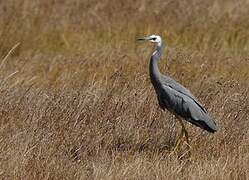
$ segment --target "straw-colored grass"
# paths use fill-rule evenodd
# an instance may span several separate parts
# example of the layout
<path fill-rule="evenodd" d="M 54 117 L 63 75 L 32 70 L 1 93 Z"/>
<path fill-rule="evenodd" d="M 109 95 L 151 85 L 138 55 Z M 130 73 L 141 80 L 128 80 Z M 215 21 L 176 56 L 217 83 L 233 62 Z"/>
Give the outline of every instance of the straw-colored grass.
<path fill-rule="evenodd" d="M 249 52 L 249 20 L 249 0 L 231 1 L 214 1 L 183 0 L 169 1 L 157 0 L 149 1 L 115 0 L 103 1 L 92 0 L 55 1 L 8 0 L 0 2 L 0 124 L 0 179 L 192 179 L 249 179 Z M 161 71 L 169 75 L 188 87 L 205 106 L 212 115 L 219 126 L 219 132 L 211 134 L 186 123 L 191 141 L 191 159 L 186 155 L 187 149 L 185 144 L 177 154 L 170 153 L 181 128 L 171 114 L 160 109 L 148 75 L 148 60 L 152 48 L 150 44 L 138 43 L 134 40 L 141 35 L 160 34 L 165 41 L 166 48 L 160 64 Z"/>

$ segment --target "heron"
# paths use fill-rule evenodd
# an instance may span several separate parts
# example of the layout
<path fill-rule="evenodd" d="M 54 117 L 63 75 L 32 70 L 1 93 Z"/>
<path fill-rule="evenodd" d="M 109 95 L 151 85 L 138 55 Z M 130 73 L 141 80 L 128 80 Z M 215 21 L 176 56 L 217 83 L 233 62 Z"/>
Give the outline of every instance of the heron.
<path fill-rule="evenodd" d="M 180 122 L 181 127 L 181 132 L 179 137 L 176 141 L 175 145 L 175 149 L 177 149 L 181 142 L 184 137 L 188 146 L 190 147 L 188 133 L 184 125 L 183 120 L 185 120 L 190 123 L 198 127 L 211 133 L 217 132 L 218 128 L 215 122 L 208 113 L 204 107 L 190 91 L 182 85 L 170 77 L 166 75 L 161 74 L 158 67 L 158 62 L 162 55 L 163 49 L 163 43 L 161 37 L 158 35 L 152 35 L 136 39 L 142 41 L 149 41 L 153 43 L 154 47 L 153 52 L 150 58 L 149 67 L 149 71 L 150 79 L 156 93 L 159 105 L 163 111 L 167 110 L 175 115 L 176 119 Z"/>

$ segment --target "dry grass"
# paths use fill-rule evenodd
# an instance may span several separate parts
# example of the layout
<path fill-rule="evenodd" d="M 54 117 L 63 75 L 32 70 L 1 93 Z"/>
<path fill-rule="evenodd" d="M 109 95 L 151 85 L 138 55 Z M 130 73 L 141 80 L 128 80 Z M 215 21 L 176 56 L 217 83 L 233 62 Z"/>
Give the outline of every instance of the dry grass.
<path fill-rule="evenodd" d="M 190 0 L 165 1 L 161 0 L 145 1 L 113 1 L 82 1 L 78 0 L 57 2 L 53 1 L 10 0 L 0 2 L 0 53 L 1 57 L 0 70 L 0 179 L 243 179 L 249 179 L 249 50 L 248 12 L 249 0 L 231 1 L 206 1 Z M 192 153 L 191 160 L 185 156 L 186 150 L 185 145 L 179 154 L 170 154 L 169 150 L 173 145 L 180 129 L 173 116 L 160 110 L 148 76 L 148 60 L 151 46 L 134 42 L 137 36 L 153 33 L 161 34 L 166 41 L 166 51 L 160 65 L 161 71 L 166 72 L 186 86 L 192 91 L 212 114 L 219 126 L 217 134 L 211 135 L 191 125 L 187 125 L 191 137 Z M 17 43 L 21 44 L 8 54 L 9 50 Z"/>

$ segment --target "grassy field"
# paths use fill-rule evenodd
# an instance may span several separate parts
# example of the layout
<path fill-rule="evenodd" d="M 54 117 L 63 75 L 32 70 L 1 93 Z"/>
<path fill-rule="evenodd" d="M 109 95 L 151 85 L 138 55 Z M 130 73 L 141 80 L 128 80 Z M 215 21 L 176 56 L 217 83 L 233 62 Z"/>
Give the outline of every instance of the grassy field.
<path fill-rule="evenodd" d="M 88 0 L 57 1 L 9 0 L 0 2 L 0 171 L 0 179 L 170 179 L 225 179 L 249 180 L 249 10 L 249 0 L 232 1 L 210 0 L 166 0 L 134 0 L 106 1 Z M 148 62 L 151 51 L 151 44 L 138 43 L 134 40 L 142 35 L 157 34 L 162 36 L 166 45 L 163 57 L 160 62 L 160 71 L 169 75 L 190 89 L 193 93 L 205 106 L 212 115 L 219 126 L 219 131 L 212 135 L 186 123 L 191 138 L 191 157 L 187 156 L 188 151 L 185 144 L 178 153 L 170 153 L 180 130 L 180 126 L 169 112 L 164 112 L 160 109 L 148 75 Z"/>

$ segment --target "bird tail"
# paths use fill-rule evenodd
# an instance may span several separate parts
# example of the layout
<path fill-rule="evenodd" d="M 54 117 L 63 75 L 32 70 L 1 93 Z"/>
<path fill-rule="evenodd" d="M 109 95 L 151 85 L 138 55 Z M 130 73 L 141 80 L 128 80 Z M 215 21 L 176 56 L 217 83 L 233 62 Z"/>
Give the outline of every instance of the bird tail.
<path fill-rule="evenodd" d="M 205 117 L 197 120 L 191 119 L 190 122 L 199 127 L 211 133 L 215 133 L 218 129 L 218 128 L 214 120 L 212 120 L 212 118 L 207 114 L 206 113 Z"/>
<path fill-rule="evenodd" d="M 205 121 L 200 120 L 198 121 L 198 125 L 196 125 L 207 131 L 211 133 L 215 133 L 218 129 L 216 124 L 215 123 L 212 119 L 209 119 L 208 123 Z"/>
<path fill-rule="evenodd" d="M 214 120 L 210 117 L 208 113 L 203 111 L 202 109 L 196 108 L 191 108 L 189 109 L 190 117 L 189 121 L 193 124 L 211 133 L 217 132 L 218 128 Z"/>

